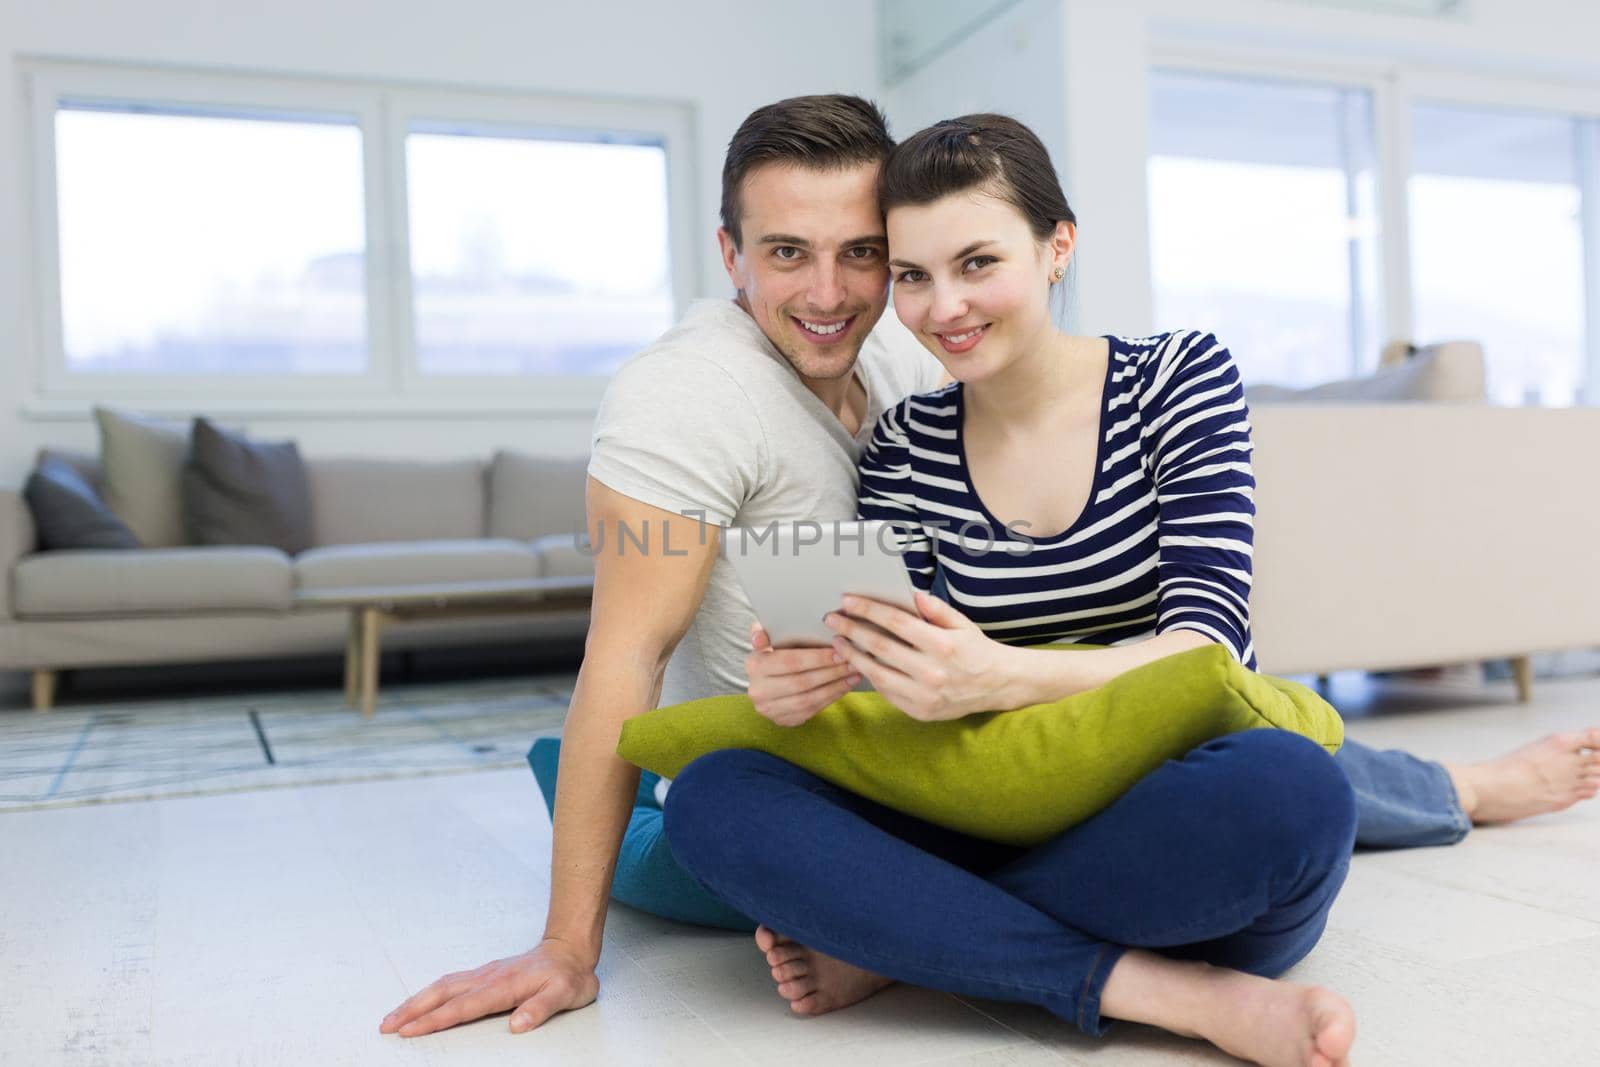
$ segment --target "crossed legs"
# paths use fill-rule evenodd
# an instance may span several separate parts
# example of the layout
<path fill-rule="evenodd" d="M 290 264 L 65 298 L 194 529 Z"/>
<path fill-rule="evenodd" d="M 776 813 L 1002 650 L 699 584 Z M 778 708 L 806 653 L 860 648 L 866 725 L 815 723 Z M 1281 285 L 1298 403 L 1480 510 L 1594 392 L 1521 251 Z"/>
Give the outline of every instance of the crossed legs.
<path fill-rule="evenodd" d="M 971 839 L 882 808 L 774 757 L 747 751 L 719 751 L 694 762 L 674 781 L 666 807 L 667 837 L 679 862 L 715 896 L 763 924 L 758 936 L 800 987 L 816 979 L 815 995 L 858 999 L 893 979 L 961 994 L 1036 1003 L 1091 1033 L 1104 1032 L 1103 1016 L 1133 1019 L 1209 1040 L 1260 1063 L 1341 1063 L 1354 1036 L 1353 1013 L 1337 995 L 1269 980 L 1311 951 L 1347 869 L 1355 822 L 1350 785 L 1324 751 L 1301 738 L 1273 731 L 1253 731 L 1213 741 L 1150 774 L 1104 813 L 1034 849 L 1022 850 Z"/>

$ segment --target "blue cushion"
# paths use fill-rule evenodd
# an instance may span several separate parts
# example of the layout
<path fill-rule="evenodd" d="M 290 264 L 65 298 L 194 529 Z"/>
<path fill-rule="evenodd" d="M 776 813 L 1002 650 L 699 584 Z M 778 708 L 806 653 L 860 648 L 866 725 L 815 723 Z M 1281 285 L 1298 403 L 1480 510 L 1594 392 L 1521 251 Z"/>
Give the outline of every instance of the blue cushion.
<path fill-rule="evenodd" d="M 757 923 L 713 897 L 697 880 L 679 865 L 669 849 L 664 831 L 662 810 L 654 799 L 654 787 L 660 776 L 642 771 L 633 811 L 621 845 L 612 887 L 612 898 L 642 911 L 679 922 L 750 933 Z M 560 742 L 556 737 L 536 740 L 527 757 L 548 810 L 553 814 Z"/>

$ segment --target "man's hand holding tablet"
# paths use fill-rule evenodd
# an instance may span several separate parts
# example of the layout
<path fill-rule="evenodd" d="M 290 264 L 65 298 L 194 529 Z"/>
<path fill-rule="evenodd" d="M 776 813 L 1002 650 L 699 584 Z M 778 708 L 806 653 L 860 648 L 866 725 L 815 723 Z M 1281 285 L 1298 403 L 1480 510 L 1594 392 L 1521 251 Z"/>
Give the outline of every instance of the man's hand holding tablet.
<path fill-rule="evenodd" d="M 768 634 L 759 623 L 753 623 L 751 629 L 752 652 L 745 664 L 749 685 L 748 693 L 758 712 L 779 726 L 798 726 L 853 689 L 861 680 L 861 675 L 831 648 L 773 648 Z"/>

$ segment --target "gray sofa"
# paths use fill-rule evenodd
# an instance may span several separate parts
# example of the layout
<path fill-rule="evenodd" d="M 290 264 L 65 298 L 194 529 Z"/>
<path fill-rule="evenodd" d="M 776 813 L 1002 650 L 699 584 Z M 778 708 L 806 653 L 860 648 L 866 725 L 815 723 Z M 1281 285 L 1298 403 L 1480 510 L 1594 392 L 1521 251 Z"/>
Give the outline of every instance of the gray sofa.
<path fill-rule="evenodd" d="M 345 649 L 347 612 L 295 608 L 296 591 L 339 587 L 592 576 L 592 561 L 573 544 L 584 523 L 585 457 L 541 457 L 502 450 L 486 463 L 476 459 L 425 462 L 381 459 L 308 459 L 316 546 L 293 557 L 271 548 L 226 547 L 38 552 L 30 510 L 17 490 L 0 490 L 0 670 L 33 672 L 35 707 L 48 707 L 56 673 L 63 669 L 334 654 Z M 588 626 L 586 608 L 556 613 L 407 623 L 384 638 L 385 650 L 580 639 Z M 69 456 L 94 484 L 100 475 L 95 459 Z"/>

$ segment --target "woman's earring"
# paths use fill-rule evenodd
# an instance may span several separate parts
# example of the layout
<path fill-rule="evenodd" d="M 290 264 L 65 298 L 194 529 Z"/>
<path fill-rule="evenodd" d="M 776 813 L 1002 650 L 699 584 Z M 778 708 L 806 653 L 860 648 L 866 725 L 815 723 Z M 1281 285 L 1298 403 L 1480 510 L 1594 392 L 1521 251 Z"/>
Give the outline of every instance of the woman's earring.
<path fill-rule="evenodd" d="M 1055 283 L 1061 282 L 1065 275 L 1065 268 L 1061 266 L 1056 266 L 1053 271 L 1051 277 L 1052 282 Z"/>

